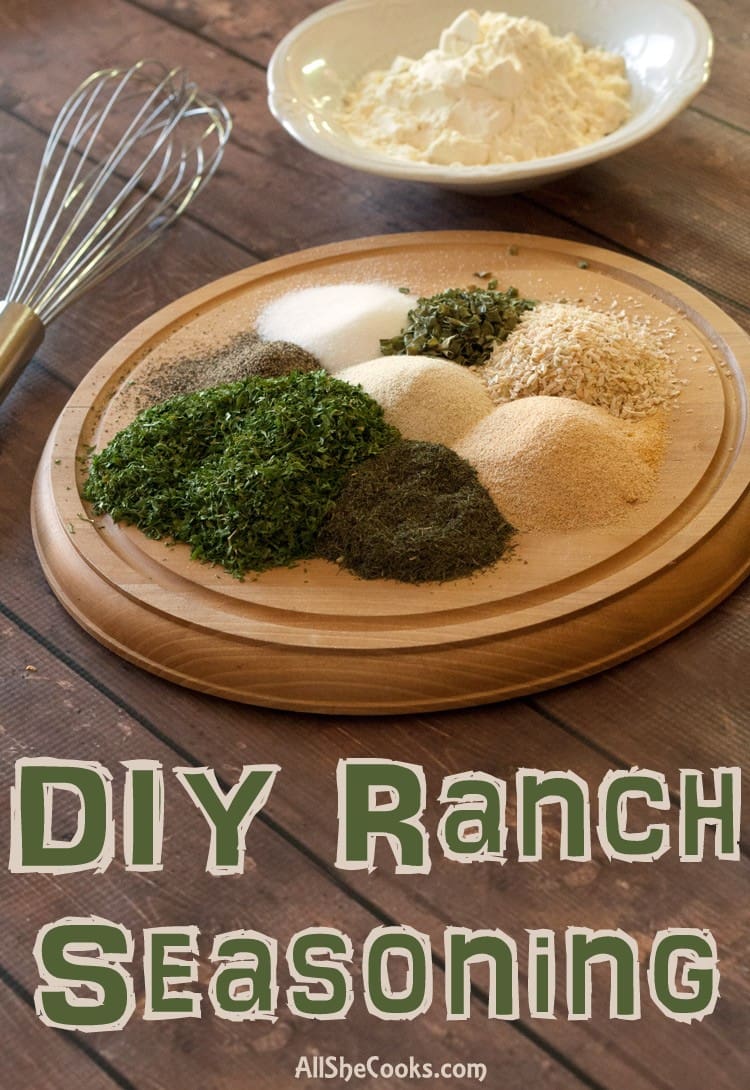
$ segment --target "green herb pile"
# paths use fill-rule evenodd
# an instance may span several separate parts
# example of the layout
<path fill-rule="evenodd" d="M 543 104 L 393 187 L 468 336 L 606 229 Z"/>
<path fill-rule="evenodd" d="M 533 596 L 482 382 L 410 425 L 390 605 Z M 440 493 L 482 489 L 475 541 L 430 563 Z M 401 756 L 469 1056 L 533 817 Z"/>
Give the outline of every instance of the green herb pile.
<path fill-rule="evenodd" d="M 362 390 L 318 371 L 271 378 L 256 377 L 179 396 L 145 410 L 93 458 L 84 492 L 97 514 L 108 513 L 117 521 L 133 524 L 151 538 L 169 538 L 192 545 L 192 557 L 218 564 L 237 577 L 314 555 L 319 526 L 336 498 L 350 468 L 398 440 L 398 432 L 385 422 L 381 407 Z"/>
<path fill-rule="evenodd" d="M 512 287 L 505 291 L 495 290 L 496 281 L 490 281 L 487 287 L 471 286 L 465 289 L 449 289 L 427 298 L 420 298 L 407 315 L 407 324 L 399 336 L 380 341 L 382 355 L 431 355 L 443 357 L 465 366 L 480 365 L 486 362 L 491 353 L 494 341 L 503 341 L 517 325 L 523 313 L 535 306 L 532 301 L 521 298 L 517 290 Z"/>
<path fill-rule="evenodd" d="M 321 556 L 333 560 L 363 578 L 389 578 L 411 583 L 452 580 L 494 564 L 507 550 L 513 529 L 499 512 L 478 479 L 473 467 L 449 448 L 433 443 L 401 440 L 352 470 L 319 536 L 318 551 Z"/>

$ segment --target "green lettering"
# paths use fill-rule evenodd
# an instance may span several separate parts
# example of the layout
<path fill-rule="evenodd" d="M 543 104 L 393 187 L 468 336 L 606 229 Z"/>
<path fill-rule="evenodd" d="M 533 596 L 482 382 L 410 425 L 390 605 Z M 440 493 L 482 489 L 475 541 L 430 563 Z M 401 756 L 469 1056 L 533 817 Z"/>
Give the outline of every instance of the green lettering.
<path fill-rule="evenodd" d="M 665 786 L 655 774 L 643 771 L 638 773 L 619 774 L 608 784 L 604 800 L 604 826 L 611 851 L 608 855 L 626 859 L 642 857 L 656 858 L 663 853 L 668 842 L 668 828 L 665 824 L 649 825 L 643 834 L 627 834 L 627 795 L 643 796 L 652 804 L 663 809 L 669 807 Z"/>
<path fill-rule="evenodd" d="M 517 952 L 515 942 L 502 931 L 484 931 L 472 932 L 455 929 L 446 934 L 446 995 L 447 1011 L 449 1019 L 467 1019 L 470 1014 L 471 990 L 470 966 L 478 962 L 488 963 L 490 970 L 490 1001 L 488 1007 L 488 1017 L 509 1019 L 518 1017 L 518 983 Z"/>
<path fill-rule="evenodd" d="M 294 936 L 287 950 L 287 960 L 291 974 L 297 982 L 305 982 L 303 986 L 291 986 L 287 991 L 287 1001 L 294 1014 L 313 1019 L 340 1019 L 345 1017 L 353 998 L 351 975 L 339 962 L 352 960 L 352 945 L 348 937 L 335 930 L 311 930 L 301 932 Z M 323 989 L 312 993 L 308 984 L 318 982 L 323 985 Z M 330 952 L 331 958 L 326 961 L 320 960 L 314 955 Z"/>
<path fill-rule="evenodd" d="M 211 843 L 206 870 L 213 874 L 226 874 L 241 873 L 244 867 L 245 837 L 250 823 L 266 802 L 279 769 L 278 765 L 245 766 L 237 784 L 224 793 L 220 787 L 213 769 L 174 769 L 178 778 L 200 809 L 211 828 Z"/>
<path fill-rule="evenodd" d="M 339 795 L 339 834 L 337 866 L 344 869 L 374 869 L 375 844 L 378 837 L 384 837 L 389 844 L 396 860 L 396 872 L 427 872 L 431 868 L 427 850 L 427 834 L 420 819 L 425 807 L 425 784 L 423 771 L 418 766 L 388 761 L 351 760 L 339 761 L 338 777 Z M 389 795 L 386 803 L 377 799 L 379 792 Z"/>
<path fill-rule="evenodd" d="M 410 1020 L 422 1013 L 429 1007 L 432 997 L 431 960 L 425 936 L 402 928 L 381 928 L 372 933 L 366 941 L 363 953 L 363 967 L 366 1005 L 370 1013 L 382 1018 Z M 389 959 L 395 954 L 407 959 L 406 985 L 399 991 L 392 989 L 390 981 Z"/>
<path fill-rule="evenodd" d="M 529 955 L 529 1007 L 532 1017 L 543 1018 L 554 1018 L 555 986 L 555 977 L 554 973 L 555 959 L 554 932 L 547 930 L 535 930 L 530 932 Z"/>
<path fill-rule="evenodd" d="M 159 762 L 149 762 L 150 767 L 138 767 L 142 762 L 124 762 L 128 770 L 125 788 L 124 827 L 123 832 L 125 862 L 127 869 L 140 870 L 161 869 L 161 855 L 163 824 L 163 776 Z"/>
<path fill-rule="evenodd" d="M 449 857 L 480 858 L 502 858 L 504 850 L 504 802 L 502 785 L 498 781 L 476 776 L 457 776 L 446 779 L 440 801 L 472 800 L 463 804 L 449 807 L 441 821 L 438 835 L 444 851 Z"/>
<path fill-rule="evenodd" d="M 64 1029 L 89 1031 L 122 1029 L 132 1015 L 135 1005 L 132 981 L 129 974 L 117 963 L 132 960 L 133 942 L 131 933 L 125 928 L 106 920 L 94 918 L 66 918 L 49 925 L 40 931 L 34 949 L 34 955 L 40 976 L 44 982 L 36 988 L 35 1001 L 37 1012 L 46 1025 Z M 81 985 L 95 994 L 95 1000 L 76 994 Z"/>
<path fill-rule="evenodd" d="M 649 986 L 653 1000 L 666 1015 L 678 1021 L 689 1022 L 701 1019 L 712 1012 L 718 998 L 719 975 L 716 945 L 710 932 L 668 930 L 657 933 L 653 941 L 648 974 Z M 688 962 L 682 971 L 678 971 L 680 960 Z M 677 991 L 677 980 L 683 982 L 683 990 Z"/>
<path fill-rule="evenodd" d="M 277 995 L 276 976 L 276 950 L 274 941 L 255 933 L 230 934 L 216 937 L 211 960 L 228 960 L 229 964 L 220 966 L 216 971 L 209 985 L 209 995 L 215 1011 L 220 1017 L 227 1016 L 234 1020 L 272 1017 L 275 1012 Z"/>
<path fill-rule="evenodd" d="M 703 856 L 705 825 L 710 824 L 717 826 L 716 841 L 716 857 L 727 859 L 739 859 L 739 814 L 740 786 L 739 769 L 721 768 L 713 770 L 717 799 L 705 801 L 703 790 L 703 776 L 699 771 L 681 769 L 680 854 L 681 858 L 690 861 L 699 861 Z"/>
<path fill-rule="evenodd" d="M 104 870 L 110 864 L 113 854 L 114 832 L 112 817 L 110 777 L 108 771 L 96 762 L 43 762 L 36 759 L 20 759 L 16 764 L 16 782 L 12 792 L 12 848 L 10 866 L 12 871 L 59 873 L 65 871 Z M 74 793 L 78 798 L 77 831 L 69 840 L 55 840 L 52 836 L 54 797 L 59 790 Z"/>
<path fill-rule="evenodd" d="M 638 951 L 636 941 L 622 932 L 581 932 L 571 928 L 567 933 L 568 1011 L 570 1018 L 588 1018 L 591 1014 L 591 964 L 601 962 L 609 962 L 611 967 L 610 988 L 610 1018 L 633 1019 L 640 1016 L 640 1003 L 638 969 Z"/>
<path fill-rule="evenodd" d="M 183 929 L 153 928 L 144 928 L 144 972 L 145 994 L 144 1020 L 195 1017 L 200 1017 L 200 995 L 196 992 L 186 990 L 172 991 L 169 985 L 176 981 L 193 982 L 197 979 L 197 964 L 193 957 L 187 960 L 170 957 L 173 951 L 185 950 L 197 956 L 197 926 Z"/>
<path fill-rule="evenodd" d="M 560 858 L 586 860 L 590 858 L 590 810 L 587 783 L 571 772 L 564 773 L 556 772 L 547 773 L 531 769 L 520 769 L 516 778 L 519 811 L 518 820 L 519 858 L 523 860 L 536 860 L 542 857 L 542 831 L 540 817 L 541 806 L 553 802 L 560 804 L 562 818 Z"/>

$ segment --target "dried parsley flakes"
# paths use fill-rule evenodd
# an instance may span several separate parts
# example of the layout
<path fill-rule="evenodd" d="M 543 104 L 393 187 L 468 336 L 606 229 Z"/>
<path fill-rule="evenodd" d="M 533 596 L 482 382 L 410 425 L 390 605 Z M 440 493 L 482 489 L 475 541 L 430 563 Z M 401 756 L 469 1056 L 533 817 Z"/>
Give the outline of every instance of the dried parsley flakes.
<path fill-rule="evenodd" d="M 512 287 L 504 291 L 496 291 L 496 281 L 490 281 L 486 288 L 474 285 L 464 289 L 452 288 L 430 297 L 419 298 L 415 306 L 408 313 L 406 326 L 398 336 L 380 341 L 381 354 L 386 355 L 433 355 L 443 357 L 465 366 L 481 365 L 489 359 L 494 341 L 503 341 L 517 325 L 523 313 L 534 306 L 534 302 L 520 297 L 517 289 Z"/>
<path fill-rule="evenodd" d="M 513 529 L 505 520 L 478 479 L 474 467 L 450 449 L 439 444 L 402 440 L 352 469 L 337 500 L 322 527 L 318 542 L 318 554 L 336 562 L 363 578 L 389 578 L 411 583 L 452 580 L 492 565 L 506 552 Z"/>
<path fill-rule="evenodd" d="M 257 377 L 180 396 L 145 410 L 93 458 L 84 494 L 98 513 L 109 513 L 115 520 L 134 524 L 151 538 L 168 538 L 191 545 L 193 558 L 217 563 L 237 577 L 314 555 L 319 526 L 338 494 L 349 469 L 398 439 L 398 432 L 385 423 L 381 407 L 364 392 L 321 371 L 270 378 Z"/>

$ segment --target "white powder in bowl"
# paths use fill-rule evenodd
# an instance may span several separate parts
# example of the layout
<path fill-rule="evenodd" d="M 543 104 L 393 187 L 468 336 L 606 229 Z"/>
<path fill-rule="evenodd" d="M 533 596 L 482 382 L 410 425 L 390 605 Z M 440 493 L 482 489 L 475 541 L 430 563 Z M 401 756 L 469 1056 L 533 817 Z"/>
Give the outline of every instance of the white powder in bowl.
<path fill-rule="evenodd" d="M 380 351 L 380 339 L 395 337 L 405 325 L 408 311 L 414 302 L 413 298 L 388 285 L 377 284 L 340 284 L 310 288 L 288 293 L 269 304 L 258 317 L 255 330 L 265 341 L 283 340 L 298 344 L 317 357 L 328 371 L 336 372 L 345 367 L 371 359 Z"/>
<path fill-rule="evenodd" d="M 493 404 L 481 380 L 469 370 L 451 361 L 427 356 L 392 356 L 376 358 L 338 372 L 337 377 L 352 384 L 360 386 L 382 406 L 386 420 L 399 429 L 404 438 L 452 445 L 493 409 Z"/>
<path fill-rule="evenodd" d="M 550 156 L 590 144 L 614 131 L 630 117 L 630 88 L 622 58 L 599 48 L 587 49 L 575 35 L 554 36 L 546 24 L 526 17 L 518 18 L 500 13 L 466 10 L 441 34 L 439 45 L 417 60 L 398 55 L 389 69 L 367 73 L 344 100 L 337 120 L 354 142 L 397 159 L 447 165 L 479 166 L 523 161 Z"/>

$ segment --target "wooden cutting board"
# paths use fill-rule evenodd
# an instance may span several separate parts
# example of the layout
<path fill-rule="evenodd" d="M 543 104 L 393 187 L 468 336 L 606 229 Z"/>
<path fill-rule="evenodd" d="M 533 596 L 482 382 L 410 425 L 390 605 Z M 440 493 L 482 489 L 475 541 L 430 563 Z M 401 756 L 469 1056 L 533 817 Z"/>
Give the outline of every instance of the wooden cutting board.
<path fill-rule="evenodd" d="M 691 623 L 726 596 L 750 570 L 750 444 L 747 437 L 750 340 L 728 316 L 698 292 L 648 265 L 602 249 L 534 236 L 484 232 L 443 232 L 376 237 L 317 248 L 264 263 L 214 282 L 157 313 L 116 344 L 84 379 L 57 421 L 40 462 L 31 503 L 36 548 L 47 578 L 64 607 L 94 637 L 127 660 L 184 686 L 244 702 L 321 713 L 385 714 L 465 706 L 516 696 L 581 678 L 646 650 Z M 139 532 L 93 516 L 80 495 L 89 447 L 100 448 L 135 415 L 143 381 L 181 355 L 214 349 L 251 325 L 266 302 L 289 290 L 321 284 L 379 280 L 423 294 L 473 282 L 477 270 L 491 270 L 501 283 L 535 299 L 579 301 L 668 322 L 673 330 L 671 349 L 683 386 L 655 496 L 612 527 L 574 532 L 518 535 L 514 558 L 476 576 L 443 584 L 412 586 L 389 581 L 363 581 L 320 559 L 238 581 L 221 570 L 189 560 L 188 548 L 150 541 Z"/>

